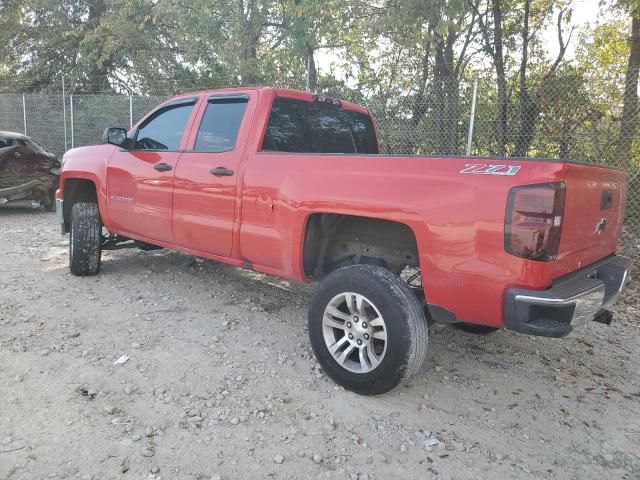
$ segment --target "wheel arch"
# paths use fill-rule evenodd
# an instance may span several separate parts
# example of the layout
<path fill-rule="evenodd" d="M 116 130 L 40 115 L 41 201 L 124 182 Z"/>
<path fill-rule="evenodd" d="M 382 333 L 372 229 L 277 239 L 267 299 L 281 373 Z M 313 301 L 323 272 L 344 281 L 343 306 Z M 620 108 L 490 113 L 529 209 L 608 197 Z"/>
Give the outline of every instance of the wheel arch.
<path fill-rule="evenodd" d="M 61 185 L 63 189 L 63 197 L 64 201 L 63 208 L 63 216 L 65 227 L 65 231 L 68 231 L 71 219 L 71 212 L 74 205 L 79 202 L 94 203 L 99 204 L 97 187 L 95 181 L 87 178 L 73 177 L 69 178 L 65 178 Z"/>
<path fill-rule="evenodd" d="M 349 214 L 323 211 L 325 212 L 311 212 L 306 218 L 303 230 L 302 249 L 302 269 L 305 277 L 314 280 L 319 280 L 335 269 L 352 264 L 372 264 L 386 267 L 399 275 L 405 266 L 420 268 L 420 258 L 416 231 L 407 223 L 394 219 L 374 217 L 367 215 Z"/>

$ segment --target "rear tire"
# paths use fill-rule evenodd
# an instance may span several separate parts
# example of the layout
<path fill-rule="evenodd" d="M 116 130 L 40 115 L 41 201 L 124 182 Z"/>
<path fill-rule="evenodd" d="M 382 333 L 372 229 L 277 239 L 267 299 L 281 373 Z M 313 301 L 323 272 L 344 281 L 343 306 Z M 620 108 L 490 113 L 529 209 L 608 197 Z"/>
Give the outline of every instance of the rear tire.
<path fill-rule="evenodd" d="M 365 395 L 381 394 L 391 390 L 404 382 L 418 371 L 425 358 L 427 350 L 427 324 L 421 304 L 412 291 L 398 276 L 380 266 L 366 265 L 353 265 L 332 272 L 321 282 L 312 299 L 309 311 L 308 323 L 310 340 L 317 360 L 330 378 L 346 389 Z"/>
<path fill-rule="evenodd" d="M 78 276 L 89 276 L 97 274 L 100 268 L 101 260 L 102 227 L 97 204 L 91 203 L 77 203 L 72 206 L 71 217 L 70 237 L 69 248 L 69 267 L 72 274 Z"/>
<path fill-rule="evenodd" d="M 465 332 L 473 334 L 484 335 L 490 334 L 496 332 L 499 328 L 483 325 L 460 322 L 461 323 L 456 323 L 450 324 L 454 327 Z"/>

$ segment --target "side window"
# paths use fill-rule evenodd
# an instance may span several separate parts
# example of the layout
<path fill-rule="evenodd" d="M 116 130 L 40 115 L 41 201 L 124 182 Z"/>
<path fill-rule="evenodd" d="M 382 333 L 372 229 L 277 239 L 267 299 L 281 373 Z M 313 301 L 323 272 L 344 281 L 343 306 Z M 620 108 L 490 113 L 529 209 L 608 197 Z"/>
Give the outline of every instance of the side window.
<path fill-rule="evenodd" d="M 179 149 L 181 139 L 188 120 L 193 108 L 194 104 L 183 104 L 165 108 L 143 123 L 137 132 L 135 144 L 135 149 L 142 150 L 169 150 L 174 151 Z"/>
<path fill-rule="evenodd" d="M 309 146 L 306 144 L 308 135 L 305 115 L 308 111 L 306 102 L 291 100 L 278 99 L 273 103 L 262 147 L 264 150 L 268 150 L 288 152 L 303 152 L 308 151 Z"/>
<path fill-rule="evenodd" d="M 247 106 L 248 98 L 231 97 L 229 98 L 218 98 L 210 99 L 208 104 L 199 129 L 194 148 L 195 152 L 224 152 L 234 150 L 238 133 Z"/>
<path fill-rule="evenodd" d="M 262 146 L 263 150 L 305 153 L 378 153 L 377 142 L 371 120 L 367 115 L 345 110 L 335 105 L 288 99 L 277 99 L 273 105 Z"/>
<path fill-rule="evenodd" d="M 0 145 L 4 144 L 4 147 L 19 146 L 26 146 L 26 144 L 24 140 L 16 138 L 4 138 L 0 139 Z"/>

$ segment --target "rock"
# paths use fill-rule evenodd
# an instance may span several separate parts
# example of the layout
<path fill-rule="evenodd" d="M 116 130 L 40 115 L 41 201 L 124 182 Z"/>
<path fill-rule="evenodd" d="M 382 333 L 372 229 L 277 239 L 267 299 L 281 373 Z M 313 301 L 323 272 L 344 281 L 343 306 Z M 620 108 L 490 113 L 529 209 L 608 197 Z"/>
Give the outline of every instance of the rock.
<path fill-rule="evenodd" d="M 114 361 L 114 365 L 118 366 L 119 365 L 123 365 L 129 361 L 129 357 L 127 355 L 123 355 Z"/>
<path fill-rule="evenodd" d="M 230 423 L 233 425 L 238 425 L 239 423 L 239 419 L 234 417 L 234 419 L 233 417 L 230 421 Z"/>
<path fill-rule="evenodd" d="M 279 454 L 278 454 L 273 457 L 273 459 L 274 463 L 279 464 L 280 464 L 284 463 L 285 459 L 285 457 Z"/>
<path fill-rule="evenodd" d="M 317 464 L 319 464 L 322 462 L 323 458 L 320 454 L 314 454 L 312 458 L 313 462 Z"/>
<path fill-rule="evenodd" d="M 405 444 L 402 444 L 400 447 L 400 451 L 401 453 L 405 453 L 407 452 L 407 448 Z"/>
<path fill-rule="evenodd" d="M 152 447 L 151 446 L 147 446 L 142 450 L 141 455 L 145 457 L 153 457 L 155 453 Z"/>
<path fill-rule="evenodd" d="M 128 457 L 124 457 L 120 464 L 120 472 L 124 474 L 125 473 L 130 469 L 130 462 Z"/>
<path fill-rule="evenodd" d="M 613 462 L 614 458 L 615 457 L 611 454 L 607 453 L 603 455 L 603 459 L 608 463 L 609 463 Z"/>

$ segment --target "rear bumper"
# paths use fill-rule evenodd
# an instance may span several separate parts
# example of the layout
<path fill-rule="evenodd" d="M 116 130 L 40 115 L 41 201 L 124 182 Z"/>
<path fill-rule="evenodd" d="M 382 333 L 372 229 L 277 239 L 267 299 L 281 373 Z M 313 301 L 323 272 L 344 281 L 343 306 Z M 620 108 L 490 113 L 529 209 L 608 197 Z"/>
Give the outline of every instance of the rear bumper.
<path fill-rule="evenodd" d="M 66 227 L 64 219 L 64 200 L 56 197 L 56 212 L 59 223 L 60 221 L 62 235 L 65 235 L 66 231 Z"/>
<path fill-rule="evenodd" d="M 602 312 L 611 306 L 625 285 L 631 263 L 630 259 L 620 256 L 611 256 L 596 263 L 559 279 L 548 290 L 538 291 L 513 288 L 508 290 L 505 297 L 505 328 L 522 333 L 551 337 L 561 337 L 568 334 L 576 328 L 592 320 Z"/>

